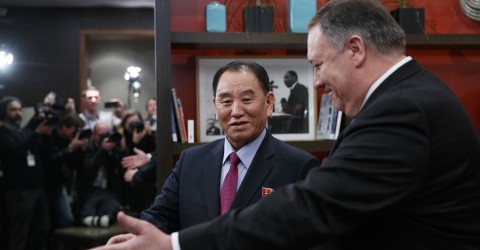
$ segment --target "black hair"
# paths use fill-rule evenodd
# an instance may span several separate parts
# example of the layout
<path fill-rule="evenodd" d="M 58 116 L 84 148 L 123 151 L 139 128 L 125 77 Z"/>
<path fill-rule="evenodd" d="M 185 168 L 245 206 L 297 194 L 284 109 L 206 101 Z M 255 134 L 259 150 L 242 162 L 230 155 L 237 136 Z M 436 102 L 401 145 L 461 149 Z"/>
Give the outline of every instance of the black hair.
<path fill-rule="evenodd" d="M 295 78 L 296 79 L 298 79 L 298 75 L 297 75 L 296 71 L 290 70 L 289 69 L 286 73 L 291 76 Z"/>
<path fill-rule="evenodd" d="M 68 113 L 61 117 L 59 124 L 60 126 L 64 125 L 68 127 L 74 126 L 77 127 L 84 127 L 85 125 L 85 123 L 77 114 L 73 113 Z"/>
<path fill-rule="evenodd" d="M 15 101 L 21 103 L 21 101 L 19 98 L 12 96 L 4 96 L 0 102 L 0 120 L 4 120 L 6 118 L 8 105 L 12 102 Z"/>
<path fill-rule="evenodd" d="M 253 73 L 256 77 L 260 83 L 261 87 L 265 94 L 270 91 L 270 83 L 268 74 L 266 70 L 262 66 L 257 63 L 250 61 L 232 61 L 219 69 L 215 74 L 213 80 L 212 85 L 213 91 L 213 95 L 215 98 L 218 84 L 220 77 L 227 71 L 231 72 L 238 71 L 248 71 Z"/>

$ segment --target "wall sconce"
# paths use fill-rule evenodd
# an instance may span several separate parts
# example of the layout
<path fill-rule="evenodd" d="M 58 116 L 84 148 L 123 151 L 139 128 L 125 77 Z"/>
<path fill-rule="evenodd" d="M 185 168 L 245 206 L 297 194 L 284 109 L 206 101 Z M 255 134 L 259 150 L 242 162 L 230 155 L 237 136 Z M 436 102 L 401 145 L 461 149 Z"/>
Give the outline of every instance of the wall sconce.
<path fill-rule="evenodd" d="M 11 65 L 14 59 L 13 55 L 9 52 L 3 48 L 0 48 L 0 68 L 2 71 L 8 67 L 10 65 Z"/>
<path fill-rule="evenodd" d="M 141 75 L 140 76 L 141 68 L 136 66 L 131 66 L 126 69 L 125 76 L 124 75 L 125 80 L 129 81 L 128 100 L 128 107 L 131 108 L 131 98 L 133 95 L 134 101 L 134 103 L 138 103 L 138 99 L 140 95 L 141 83 L 140 81 Z"/>

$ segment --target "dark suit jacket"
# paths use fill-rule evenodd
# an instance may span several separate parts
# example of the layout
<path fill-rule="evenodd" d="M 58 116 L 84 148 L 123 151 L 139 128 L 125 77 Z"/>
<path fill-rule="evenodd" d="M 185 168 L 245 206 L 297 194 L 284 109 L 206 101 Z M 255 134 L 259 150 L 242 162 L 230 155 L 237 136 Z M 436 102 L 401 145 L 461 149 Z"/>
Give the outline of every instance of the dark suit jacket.
<path fill-rule="evenodd" d="M 287 133 L 303 133 L 308 132 L 308 119 L 307 121 L 308 114 L 305 113 L 306 109 L 308 112 L 308 90 L 306 86 L 299 83 L 291 90 L 287 103 L 287 110 L 284 112 L 292 114 L 292 118 L 289 120 L 288 124 Z"/>
<path fill-rule="evenodd" d="M 228 213 L 210 223 L 206 223 L 178 232 L 182 250 L 199 249 L 295 249 L 324 243 L 324 249 L 403 249 L 447 249 L 480 249 L 480 140 L 471 120 L 456 96 L 439 80 L 424 70 L 414 61 L 410 61 L 392 74 L 377 88 L 352 123 L 341 133 L 328 158 L 324 160 L 321 167 L 312 169 L 304 181 L 278 190 L 273 194 L 255 205 Z"/>
<path fill-rule="evenodd" d="M 172 232 L 203 222 L 211 220 L 220 215 L 219 204 L 220 179 L 224 146 L 224 138 L 213 142 L 188 149 L 181 154 L 180 158 L 152 207 L 142 211 L 141 218 L 154 224 L 163 231 Z M 276 189 L 287 184 L 303 179 L 311 168 L 320 165 L 319 160 L 310 154 L 274 138 L 268 131 L 255 156 L 231 206 L 232 209 L 244 207 L 259 201 L 262 197 L 261 193 L 262 187 L 266 187 Z"/>

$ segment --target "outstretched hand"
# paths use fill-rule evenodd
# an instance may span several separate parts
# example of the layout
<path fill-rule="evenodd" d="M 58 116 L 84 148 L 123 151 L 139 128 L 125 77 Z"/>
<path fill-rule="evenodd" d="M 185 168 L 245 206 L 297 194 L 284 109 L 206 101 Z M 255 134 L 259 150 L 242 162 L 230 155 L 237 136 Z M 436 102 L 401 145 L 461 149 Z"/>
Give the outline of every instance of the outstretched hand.
<path fill-rule="evenodd" d="M 134 148 L 135 155 L 128 156 L 124 157 L 123 158 L 121 163 L 124 168 L 133 169 L 140 167 L 144 165 L 150 161 L 150 159 L 146 153 L 140 149 Z"/>
<path fill-rule="evenodd" d="M 92 249 L 93 250 L 122 250 L 131 249 L 172 250 L 172 248 L 170 236 L 162 232 L 153 225 L 146 221 L 141 220 L 127 215 L 120 211 L 117 216 L 118 223 L 130 233 L 128 234 L 117 235 L 111 238 L 106 245 Z"/>

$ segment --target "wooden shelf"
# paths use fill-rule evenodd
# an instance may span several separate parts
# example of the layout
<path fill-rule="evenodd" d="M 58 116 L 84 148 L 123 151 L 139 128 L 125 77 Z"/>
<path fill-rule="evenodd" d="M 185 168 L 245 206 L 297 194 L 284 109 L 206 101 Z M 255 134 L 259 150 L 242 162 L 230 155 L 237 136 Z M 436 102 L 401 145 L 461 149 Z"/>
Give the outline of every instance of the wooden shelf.
<path fill-rule="evenodd" d="M 177 47 L 195 49 L 265 49 L 285 49 L 302 50 L 306 49 L 307 34 L 301 33 L 255 33 L 233 32 L 219 33 L 197 32 L 171 32 L 171 38 L 172 46 Z"/>
<path fill-rule="evenodd" d="M 326 152 L 330 151 L 331 147 L 332 147 L 335 141 L 333 140 L 324 140 L 320 141 L 287 141 L 287 143 L 291 145 L 302 149 L 311 152 Z M 174 147 L 173 152 L 178 155 L 183 151 L 191 147 L 203 144 L 204 143 L 174 143 L 173 146 Z"/>
<path fill-rule="evenodd" d="M 171 69 L 171 49 L 244 50 L 280 50 L 307 51 L 307 33 L 256 33 L 234 32 L 219 33 L 197 32 L 170 32 L 170 1 L 155 0 L 157 10 L 155 23 L 160 24 L 156 26 L 155 33 L 159 34 L 156 40 L 157 75 L 162 75 L 157 81 L 157 99 L 162 101 L 157 103 L 158 112 L 167 114 L 171 111 L 170 107 Z M 407 49 L 436 49 L 440 48 L 457 49 L 478 49 L 480 45 L 480 34 L 410 34 L 406 36 Z M 156 129 L 162 131 L 157 139 L 157 148 L 161 148 L 158 159 L 157 182 L 160 188 L 170 172 L 169 168 L 159 167 L 173 165 L 171 155 L 178 155 L 184 150 L 201 143 L 172 143 L 169 125 L 171 119 L 167 117 L 164 123 Z M 310 152 L 328 152 L 335 141 L 290 141 L 289 144 Z"/>
<path fill-rule="evenodd" d="M 197 32 L 171 32 L 171 40 L 172 46 L 176 48 L 201 49 L 270 49 L 307 50 L 307 33 L 255 33 L 233 32 L 219 33 Z M 406 38 L 408 47 L 427 47 L 432 46 L 436 47 L 440 46 L 457 47 L 476 47 L 480 46 L 480 34 L 410 34 Z"/>
<path fill-rule="evenodd" d="M 407 35 L 407 47 L 430 47 L 428 46 L 436 47 L 452 47 L 473 48 L 477 49 L 480 45 L 480 34 L 429 34 L 427 35 L 419 34 L 413 35 Z"/>

